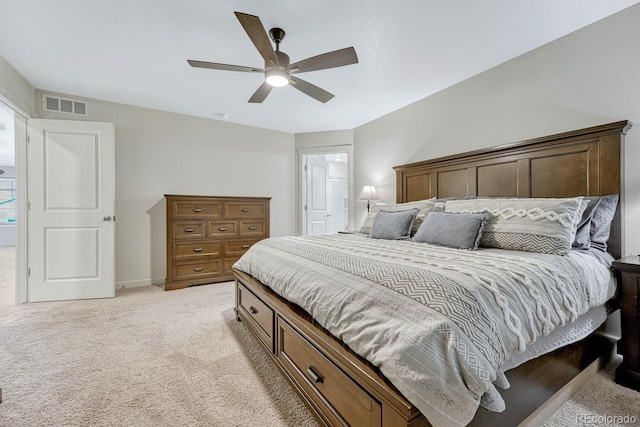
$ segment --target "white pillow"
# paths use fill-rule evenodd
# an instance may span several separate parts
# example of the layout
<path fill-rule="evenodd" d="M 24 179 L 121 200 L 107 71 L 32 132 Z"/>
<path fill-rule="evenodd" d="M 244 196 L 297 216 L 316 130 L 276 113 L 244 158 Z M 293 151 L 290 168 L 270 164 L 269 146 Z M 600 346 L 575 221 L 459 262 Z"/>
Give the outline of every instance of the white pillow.
<path fill-rule="evenodd" d="M 382 204 L 372 205 L 360 229 L 360 233 L 366 234 L 370 234 L 373 221 L 376 213 L 381 211 L 390 212 L 397 212 L 409 210 L 415 208 L 419 209 L 411 229 L 411 235 L 415 234 L 427 214 L 436 208 L 435 198 L 416 201 L 398 204 Z"/>

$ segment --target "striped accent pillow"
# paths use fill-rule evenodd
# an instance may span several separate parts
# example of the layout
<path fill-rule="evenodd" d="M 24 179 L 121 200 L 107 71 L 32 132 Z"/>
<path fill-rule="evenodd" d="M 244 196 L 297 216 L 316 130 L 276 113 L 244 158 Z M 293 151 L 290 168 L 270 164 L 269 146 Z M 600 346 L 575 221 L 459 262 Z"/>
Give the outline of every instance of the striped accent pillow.
<path fill-rule="evenodd" d="M 491 217 L 486 225 L 479 246 L 511 250 L 563 255 L 569 253 L 576 234 L 576 230 L 587 204 L 583 201 L 583 197 L 556 199 L 524 198 L 476 199 L 447 201 L 445 205 L 445 212 L 476 213 L 491 212 Z"/>

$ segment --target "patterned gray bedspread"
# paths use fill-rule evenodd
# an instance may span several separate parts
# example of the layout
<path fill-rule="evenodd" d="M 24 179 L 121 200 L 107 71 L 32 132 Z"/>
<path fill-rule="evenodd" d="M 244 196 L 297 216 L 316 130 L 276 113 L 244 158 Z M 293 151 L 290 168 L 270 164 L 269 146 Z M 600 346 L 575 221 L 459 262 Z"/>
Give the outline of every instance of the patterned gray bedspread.
<path fill-rule="evenodd" d="M 504 411 L 504 403 L 496 387 L 507 388 L 509 385 L 501 369 L 505 361 L 557 327 L 572 321 L 592 307 L 606 303 L 611 291 L 593 266 L 582 265 L 594 261 L 588 257 L 572 254 L 561 256 L 487 249 L 475 251 L 458 250 L 411 242 L 369 239 L 360 235 L 330 235 L 309 237 L 283 237 L 264 240 L 253 246 L 233 267 L 254 277 L 288 300 L 300 306 L 332 334 L 379 368 L 404 396 L 418 408 L 434 426 L 466 425 L 473 417 L 480 404 L 493 411 Z"/>

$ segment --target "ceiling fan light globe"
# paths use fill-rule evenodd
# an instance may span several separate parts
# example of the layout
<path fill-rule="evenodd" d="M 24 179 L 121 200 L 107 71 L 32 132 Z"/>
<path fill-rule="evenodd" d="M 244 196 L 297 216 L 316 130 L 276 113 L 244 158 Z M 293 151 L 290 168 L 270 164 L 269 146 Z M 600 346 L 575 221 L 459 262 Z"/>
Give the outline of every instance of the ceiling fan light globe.
<path fill-rule="evenodd" d="M 287 72 L 283 70 L 279 69 L 270 69 L 265 72 L 266 76 L 266 82 L 270 85 L 274 87 L 281 87 L 285 86 L 289 84 L 289 76 Z"/>

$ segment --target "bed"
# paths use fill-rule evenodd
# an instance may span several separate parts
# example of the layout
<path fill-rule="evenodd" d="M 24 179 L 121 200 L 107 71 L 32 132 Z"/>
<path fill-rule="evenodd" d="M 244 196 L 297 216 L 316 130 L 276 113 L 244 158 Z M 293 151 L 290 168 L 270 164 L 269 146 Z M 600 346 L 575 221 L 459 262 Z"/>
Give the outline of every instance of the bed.
<path fill-rule="evenodd" d="M 238 318 L 244 320 L 320 422 L 329 425 L 415 426 L 420 425 L 512 425 L 534 423 L 542 411 L 584 384 L 611 355 L 617 336 L 615 329 L 616 303 L 612 278 L 606 267 L 591 271 L 580 263 L 597 264 L 586 251 L 562 256 L 501 250 L 464 251 L 406 241 L 394 242 L 355 235 L 340 235 L 307 238 L 289 237 L 267 240 L 251 248 L 235 266 Z M 566 198 L 573 212 L 584 204 L 579 196 L 621 195 L 621 160 L 624 135 L 632 124 L 625 121 L 397 167 L 397 203 L 462 197 L 462 201 L 446 202 L 447 209 L 466 208 L 476 202 L 468 196 L 535 198 Z M 552 337 L 564 327 L 589 331 L 586 338 L 554 350 L 563 339 L 553 338 L 556 345 L 541 349 L 533 355 L 520 357 L 536 346 L 528 344 L 537 336 Z M 611 258 L 619 258 L 622 246 L 621 208 L 616 209 L 607 248 Z M 506 277 L 517 278 L 526 292 L 514 292 Z M 440 337 L 435 345 L 422 336 L 425 328 Z M 597 325 L 604 322 L 596 331 L 580 323 L 584 318 Z M 419 299 L 429 299 L 430 311 L 421 311 Z M 416 287 L 416 280 L 427 269 L 432 273 Z M 386 303 L 375 307 L 367 302 L 374 297 Z M 599 309 L 600 321 L 588 315 Z M 489 308 L 487 300 L 503 301 Z M 374 278 L 379 286 L 367 286 Z M 548 296 L 541 290 L 552 287 Z"/>

